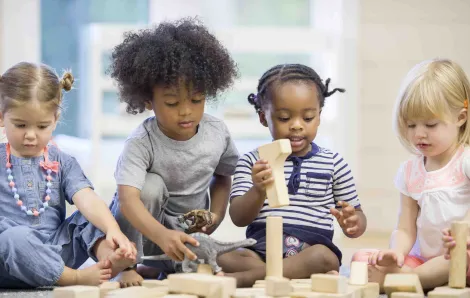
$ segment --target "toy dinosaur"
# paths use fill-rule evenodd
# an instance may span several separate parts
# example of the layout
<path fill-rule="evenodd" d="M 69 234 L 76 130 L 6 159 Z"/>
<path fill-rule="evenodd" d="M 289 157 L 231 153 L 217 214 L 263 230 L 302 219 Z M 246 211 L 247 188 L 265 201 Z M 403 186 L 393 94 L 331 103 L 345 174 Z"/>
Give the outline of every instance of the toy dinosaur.
<path fill-rule="evenodd" d="M 212 214 L 210 211 L 202 209 L 197 209 L 186 213 L 186 214 L 178 216 L 179 225 L 183 228 L 186 233 L 193 233 L 205 226 L 211 225 L 213 221 Z"/>
<path fill-rule="evenodd" d="M 223 269 L 217 265 L 217 257 L 225 253 L 235 250 L 239 248 L 252 246 L 258 242 L 254 239 L 250 238 L 241 241 L 233 242 L 224 242 L 218 241 L 208 235 L 200 233 L 189 234 L 199 242 L 199 246 L 195 247 L 187 243 L 185 244 L 197 257 L 197 259 L 193 261 L 185 257 L 182 263 L 182 271 L 185 273 L 196 272 L 199 264 L 205 263 L 210 265 L 214 273 L 220 272 Z M 172 259 L 165 254 L 152 256 L 145 256 L 141 259 L 148 260 L 170 260 Z"/>

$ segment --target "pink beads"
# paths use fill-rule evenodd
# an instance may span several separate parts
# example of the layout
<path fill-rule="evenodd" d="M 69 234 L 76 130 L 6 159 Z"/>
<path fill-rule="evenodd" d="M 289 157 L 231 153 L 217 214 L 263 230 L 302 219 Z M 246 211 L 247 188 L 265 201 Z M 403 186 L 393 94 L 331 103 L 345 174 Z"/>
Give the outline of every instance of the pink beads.
<path fill-rule="evenodd" d="M 9 162 L 7 162 L 6 165 L 7 168 L 11 168 L 11 163 Z"/>
<path fill-rule="evenodd" d="M 12 181 L 10 181 L 9 185 L 10 187 L 14 187 L 15 185 L 16 184 Z"/>
<path fill-rule="evenodd" d="M 16 204 L 21 207 L 23 204 L 24 203 L 20 200 L 17 200 Z"/>
<path fill-rule="evenodd" d="M 50 200 L 50 196 L 48 195 L 45 197 L 45 201 L 49 201 Z"/>
<path fill-rule="evenodd" d="M 38 216 L 39 214 L 40 213 L 36 210 L 34 210 L 33 213 L 34 216 Z"/>
<path fill-rule="evenodd" d="M 52 177 L 49 175 L 47 175 L 46 178 L 49 182 L 50 181 L 52 180 Z"/>

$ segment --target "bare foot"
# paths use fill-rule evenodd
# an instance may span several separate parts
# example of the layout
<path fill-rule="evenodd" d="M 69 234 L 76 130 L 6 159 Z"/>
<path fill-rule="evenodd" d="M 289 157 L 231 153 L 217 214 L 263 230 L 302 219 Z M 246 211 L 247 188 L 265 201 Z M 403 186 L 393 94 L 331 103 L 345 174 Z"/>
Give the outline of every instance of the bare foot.
<path fill-rule="evenodd" d="M 112 253 L 107 257 L 110 261 L 112 265 L 112 277 L 116 276 L 125 269 L 131 266 L 135 263 L 135 259 L 126 257 L 125 255 L 126 253 L 124 249 L 120 248 L 118 248 Z"/>
<path fill-rule="evenodd" d="M 142 265 L 138 265 L 136 270 L 139 275 L 140 275 L 145 279 L 157 279 L 161 271 L 153 267 Z"/>
<path fill-rule="evenodd" d="M 76 278 L 77 276 L 76 283 L 78 285 L 87 285 L 96 286 L 104 282 L 109 280 L 111 277 L 111 264 L 109 260 L 104 260 L 84 269 L 78 270 L 76 272 Z"/>
<path fill-rule="evenodd" d="M 122 288 L 136 286 L 141 286 L 141 284 L 144 279 L 134 270 L 126 270 L 128 271 L 123 271 L 119 273 L 115 279 L 115 281 L 119 282 Z"/>
<path fill-rule="evenodd" d="M 219 276 L 225 276 L 225 273 L 222 271 L 219 272 L 214 275 Z"/>
<path fill-rule="evenodd" d="M 339 275 L 339 272 L 335 270 L 332 270 L 328 272 L 325 274 L 335 275 Z"/>

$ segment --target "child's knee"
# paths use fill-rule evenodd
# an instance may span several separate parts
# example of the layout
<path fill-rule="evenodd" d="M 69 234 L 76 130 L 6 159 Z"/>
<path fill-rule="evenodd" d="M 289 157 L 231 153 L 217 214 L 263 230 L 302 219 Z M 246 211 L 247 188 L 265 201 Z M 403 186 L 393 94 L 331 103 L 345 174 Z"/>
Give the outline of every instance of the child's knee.
<path fill-rule="evenodd" d="M 310 268 L 319 268 L 321 272 L 328 272 L 334 270 L 338 271 L 340 266 L 340 262 L 337 255 L 329 248 L 323 245 L 314 245 L 311 250 L 311 254 L 307 260 L 306 265 Z"/>
<path fill-rule="evenodd" d="M 23 248 L 26 246 L 21 244 L 24 243 L 28 241 L 29 239 L 29 235 L 32 230 L 29 227 L 25 226 L 16 226 L 8 229 L 2 233 L 0 235 L 0 241 L 1 247 L 6 246 L 11 246 L 11 248 Z"/>

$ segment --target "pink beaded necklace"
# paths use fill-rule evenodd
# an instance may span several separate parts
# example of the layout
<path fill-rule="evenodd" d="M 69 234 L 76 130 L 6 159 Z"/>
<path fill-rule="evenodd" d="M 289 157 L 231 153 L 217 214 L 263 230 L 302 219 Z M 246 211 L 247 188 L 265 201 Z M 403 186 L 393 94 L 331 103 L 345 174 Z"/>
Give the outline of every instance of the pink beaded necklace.
<path fill-rule="evenodd" d="M 44 161 L 40 161 L 40 166 L 46 170 L 46 192 L 42 206 L 39 210 L 33 208 L 29 210 L 23 205 L 23 201 L 21 200 L 16 187 L 12 173 L 12 165 L 10 161 L 11 151 L 10 143 L 6 143 L 6 165 L 8 177 L 9 185 L 11 187 L 16 203 L 27 215 L 34 216 L 39 216 L 39 214 L 43 213 L 48 206 L 48 202 L 50 199 L 51 190 L 52 182 L 51 184 L 52 178 L 51 173 L 53 172 L 58 173 L 59 166 L 59 162 L 55 161 L 50 162 L 48 156 L 48 152 L 47 145 L 44 149 Z"/>

